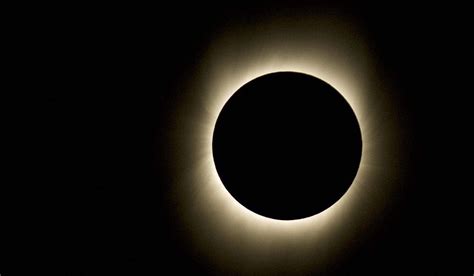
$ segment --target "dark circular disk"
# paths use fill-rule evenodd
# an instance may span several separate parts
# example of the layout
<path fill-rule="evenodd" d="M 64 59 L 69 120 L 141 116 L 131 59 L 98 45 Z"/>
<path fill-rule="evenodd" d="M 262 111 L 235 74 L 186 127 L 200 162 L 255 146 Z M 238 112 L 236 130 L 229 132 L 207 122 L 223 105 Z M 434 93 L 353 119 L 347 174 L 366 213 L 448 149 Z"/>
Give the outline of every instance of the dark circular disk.
<path fill-rule="evenodd" d="M 263 216 L 283 220 L 299 219 L 314 215 L 328 208 L 341 198 L 353 182 L 359 167 L 362 149 L 361 131 L 356 117 L 351 107 L 339 92 L 325 82 L 315 77 L 305 74 L 293 72 L 276 72 L 259 77 L 243 85 L 225 104 L 219 115 L 214 129 L 212 145 L 214 162 L 219 176 L 225 187 L 235 199 L 248 209 Z"/>

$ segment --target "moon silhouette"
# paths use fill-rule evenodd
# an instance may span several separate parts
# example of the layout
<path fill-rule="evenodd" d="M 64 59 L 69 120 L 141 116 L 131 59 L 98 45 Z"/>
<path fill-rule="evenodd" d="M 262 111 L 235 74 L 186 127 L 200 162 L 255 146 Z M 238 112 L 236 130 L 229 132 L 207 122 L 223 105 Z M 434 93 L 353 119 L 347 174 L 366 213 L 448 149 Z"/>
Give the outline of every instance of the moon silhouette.
<path fill-rule="evenodd" d="M 358 121 L 351 107 L 341 94 L 329 84 L 313 76 L 295 72 L 277 72 L 261 76 L 247 83 L 235 92 L 222 108 L 215 125 L 212 143 L 214 163 L 221 181 L 227 190 L 235 199 L 249 210 L 266 217 L 282 220 L 289 220 L 305 218 L 322 212 L 340 199 L 348 189 L 356 176 L 360 164 L 362 149 L 362 137 Z"/>

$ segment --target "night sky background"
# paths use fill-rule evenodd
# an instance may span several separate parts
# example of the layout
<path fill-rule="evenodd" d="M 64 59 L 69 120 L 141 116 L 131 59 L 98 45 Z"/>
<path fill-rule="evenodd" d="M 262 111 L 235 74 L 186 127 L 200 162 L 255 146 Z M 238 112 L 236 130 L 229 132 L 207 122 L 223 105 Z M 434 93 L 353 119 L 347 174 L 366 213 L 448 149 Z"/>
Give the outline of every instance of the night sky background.
<path fill-rule="evenodd" d="M 20 100 L 5 101 L 3 110 L 8 140 L 5 170 L 6 176 L 1 185 L 2 225 L 0 272 L 4 275 L 18 275 L 23 271 L 58 272 L 69 275 L 166 273 L 212 273 L 212 269 L 179 239 L 181 231 L 170 211 L 174 208 L 169 197 L 172 176 L 169 169 L 169 156 L 164 155 L 167 135 L 174 127 L 170 115 L 185 80 L 200 61 L 199 57 L 214 36 L 216 28 L 228 24 L 230 17 L 251 25 L 260 15 L 304 9 L 309 11 L 323 7 L 342 11 L 356 18 L 369 33 L 372 47 L 384 68 L 383 75 L 393 83 L 401 101 L 397 107 L 401 109 L 405 148 L 411 149 L 410 171 L 403 177 L 406 191 L 394 209 L 388 211 L 382 226 L 336 267 L 327 268 L 327 274 L 379 274 L 458 275 L 458 271 L 472 276 L 472 196 L 468 165 L 470 157 L 467 134 L 471 129 L 468 97 L 472 89 L 466 85 L 472 49 L 464 40 L 468 37 L 467 18 L 461 6 L 419 5 L 399 3 L 362 4 L 358 3 L 316 3 L 301 1 L 272 1 L 255 3 L 238 1 L 221 3 L 181 3 L 146 5 L 132 4 L 46 6 L 42 5 L 14 7 L 7 25 L 9 50 L 3 53 L 13 60 L 5 77 L 14 84 L 4 91 L 17 95 L 32 93 L 33 97 L 20 96 Z"/>

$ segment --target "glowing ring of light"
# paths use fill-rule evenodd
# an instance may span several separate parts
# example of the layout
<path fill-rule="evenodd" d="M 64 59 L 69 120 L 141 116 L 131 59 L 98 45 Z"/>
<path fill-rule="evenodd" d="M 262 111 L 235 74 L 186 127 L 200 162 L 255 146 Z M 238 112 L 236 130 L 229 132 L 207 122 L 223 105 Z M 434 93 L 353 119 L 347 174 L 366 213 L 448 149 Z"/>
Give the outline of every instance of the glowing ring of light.
<path fill-rule="evenodd" d="M 170 154 L 173 158 L 174 188 L 172 192 L 178 224 L 187 230 L 185 235 L 196 250 L 219 270 L 228 271 L 229 267 L 240 266 L 256 269 L 262 260 L 283 260 L 282 270 L 307 262 L 308 267 L 330 263 L 355 238 L 362 238 L 376 217 L 380 215 L 387 204 L 387 197 L 393 190 L 397 180 L 399 154 L 397 140 L 398 121 L 394 115 L 390 87 L 381 75 L 373 69 L 372 57 L 361 31 L 356 28 L 354 22 L 331 18 L 301 18 L 296 22 L 274 19 L 262 24 L 259 32 L 242 29 L 221 33 L 202 57 L 202 62 L 194 77 L 184 91 L 174 114 L 174 124 L 176 128 L 170 137 Z M 304 219 L 284 221 L 263 217 L 247 209 L 232 197 L 221 182 L 214 165 L 212 150 L 212 137 L 214 126 L 220 111 L 229 98 L 244 84 L 260 76 L 277 71 L 291 71 L 304 73 L 322 79 L 341 93 L 353 109 L 361 128 L 363 149 L 359 170 L 349 190 L 331 207 L 320 213 Z M 283 258 L 284 252 L 295 254 L 290 258 Z M 245 256 L 230 251 L 247 252 Z M 292 40 L 282 39 L 293 34 Z M 317 263 L 312 257 L 318 255 Z"/>

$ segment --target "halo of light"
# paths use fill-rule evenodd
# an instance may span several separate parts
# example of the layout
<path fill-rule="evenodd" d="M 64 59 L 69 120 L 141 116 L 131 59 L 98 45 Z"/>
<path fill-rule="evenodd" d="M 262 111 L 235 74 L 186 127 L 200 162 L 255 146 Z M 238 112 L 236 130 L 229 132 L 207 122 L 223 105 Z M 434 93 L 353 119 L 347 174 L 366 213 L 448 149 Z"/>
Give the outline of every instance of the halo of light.
<path fill-rule="evenodd" d="M 327 266 L 358 240 L 361 242 L 388 204 L 387 199 L 396 187 L 400 156 L 397 134 L 399 127 L 394 111 L 394 93 L 389 93 L 391 88 L 382 75 L 374 69 L 373 57 L 363 31 L 357 28 L 357 23 L 344 17 L 308 17 L 295 20 L 284 18 L 272 18 L 250 28 L 235 27 L 219 33 L 202 57 L 193 77 L 183 88 L 174 116 L 174 130 L 170 138 L 169 152 L 175 176 L 172 199 L 178 224 L 182 227 L 190 245 L 203 258 L 215 267 L 216 271 L 227 272 L 238 267 L 239 271 L 266 272 L 270 263 L 287 272 Z M 228 99 L 244 84 L 260 76 L 277 71 L 291 71 L 304 73 L 322 79 L 339 91 L 351 106 L 358 119 L 362 135 L 363 149 L 359 170 L 349 190 L 331 207 L 320 213 L 304 219 L 284 221 L 264 217 L 247 209 L 234 199 L 221 182 L 213 162 L 212 145 L 212 136 L 215 124 L 220 111 Z"/>

